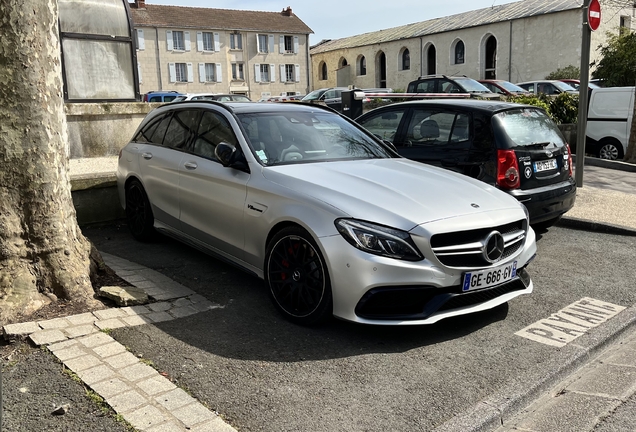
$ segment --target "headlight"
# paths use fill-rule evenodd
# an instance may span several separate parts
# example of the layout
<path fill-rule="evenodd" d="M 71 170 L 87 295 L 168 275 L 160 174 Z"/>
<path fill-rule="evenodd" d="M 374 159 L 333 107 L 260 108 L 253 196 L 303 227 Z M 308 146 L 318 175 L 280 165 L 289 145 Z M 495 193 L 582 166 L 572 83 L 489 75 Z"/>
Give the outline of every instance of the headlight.
<path fill-rule="evenodd" d="M 398 259 L 410 261 L 418 261 L 424 259 L 424 257 L 413 242 L 410 236 L 407 232 L 367 222 L 348 219 L 339 219 L 335 221 L 336 227 L 342 236 L 353 246 L 361 250 L 373 254 Z"/>

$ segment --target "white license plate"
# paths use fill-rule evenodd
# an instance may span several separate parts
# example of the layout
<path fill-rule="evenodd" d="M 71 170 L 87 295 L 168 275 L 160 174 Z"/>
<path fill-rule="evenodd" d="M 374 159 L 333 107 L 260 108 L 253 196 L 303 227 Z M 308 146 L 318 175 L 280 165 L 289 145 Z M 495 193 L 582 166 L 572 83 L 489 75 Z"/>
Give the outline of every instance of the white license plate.
<path fill-rule="evenodd" d="M 462 291 L 464 292 L 491 287 L 514 279 L 517 275 L 517 261 L 512 262 L 512 263 L 492 269 L 464 273 L 464 275 Z"/>
<path fill-rule="evenodd" d="M 555 169 L 557 168 L 557 163 L 556 159 L 549 159 L 551 160 L 542 161 L 538 161 L 534 163 L 534 171 L 536 172 L 540 172 Z"/>

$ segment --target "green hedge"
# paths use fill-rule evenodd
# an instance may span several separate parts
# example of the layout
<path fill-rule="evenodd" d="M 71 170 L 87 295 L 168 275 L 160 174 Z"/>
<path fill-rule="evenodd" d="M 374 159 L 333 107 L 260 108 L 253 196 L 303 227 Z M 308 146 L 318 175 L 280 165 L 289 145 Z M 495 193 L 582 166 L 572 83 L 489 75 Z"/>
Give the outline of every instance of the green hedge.
<path fill-rule="evenodd" d="M 577 123 L 579 98 L 578 95 L 573 95 L 569 93 L 562 93 L 555 97 L 547 96 L 542 94 L 538 95 L 520 96 L 510 96 L 505 99 L 509 102 L 511 102 L 536 106 L 544 109 L 557 124 Z"/>

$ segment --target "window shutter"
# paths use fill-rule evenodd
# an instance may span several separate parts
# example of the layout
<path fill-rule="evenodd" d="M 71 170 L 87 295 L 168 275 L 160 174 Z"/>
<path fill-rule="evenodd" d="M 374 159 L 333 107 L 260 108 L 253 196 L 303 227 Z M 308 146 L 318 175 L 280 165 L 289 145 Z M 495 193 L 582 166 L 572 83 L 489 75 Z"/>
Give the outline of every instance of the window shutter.
<path fill-rule="evenodd" d="M 295 64 L 295 82 L 300 82 L 300 66 L 299 64 Z"/>
<path fill-rule="evenodd" d="M 142 82 L 141 65 L 138 62 L 137 64 L 138 78 L 139 83 L 141 84 Z"/>
<path fill-rule="evenodd" d="M 216 82 L 220 83 L 221 81 L 222 83 L 222 74 L 221 65 L 220 63 L 216 63 Z"/>
<path fill-rule="evenodd" d="M 270 69 L 270 82 L 275 82 L 275 64 L 271 64 L 269 65 Z"/>
<path fill-rule="evenodd" d="M 206 82 L 206 78 L 205 63 L 199 63 L 198 70 L 199 68 L 199 72 L 200 82 L 202 83 Z"/>
<path fill-rule="evenodd" d="M 188 82 L 192 82 L 194 81 L 193 76 L 193 64 L 191 63 L 187 63 L 187 76 Z"/>
<path fill-rule="evenodd" d="M 169 82 L 173 83 L 176 82 L 176 68 L 175 63 L 169 63 Z"/>
<path fill-rule="evenodd" d="M 204 50 L 203 43 L 203 39 L 202 32 L 197 32 L 197 49 L 198 51 L 202 51 Z"/>
<path fill-rule="evenodd" d="M 168 30 L 166 32 L 167 49 L 168 51 L 172 51 L 174 49 L 173 46 L 173 40 L 172 31 Z"/>
<path fill-rule="evenodd" d="M 260 41 L 259 35 L 257 33 L 256 37 L 257 47 L 257 53 L 260 53 L 261 52 Z"/>
<path fill-rule="evenodd" d="M 274 53 L 274 35 L 270 35 L 268 36 L 269 46 L 269 53 Z"/>
<path fill-rule="evenodd" d="M 299 38 L 298 36 L 294 36 L 294 53 L 297 54 L 298 54 L 299 50 Z"/>
<path fill-rule="evenodd" d="M 185 47 L 185 51 L 189 51 L 191 50 L 191 46 L 190 33 L 189 31 L 185 31 L 184 33 Z"/>
<path fill-rule="evenodd" d="M 144 50 L 145 48 L 145 44 L 144 33 L 143 29 L 137 29 L 137 48 L 140 50 Z"/>
<path fill-rule="evenodd" d="M 284 45 L 285 38 L 282 34 L 279 38 L 279 52 L 280 54 L 284 54 L 285 52 L 285 43 Z"/>
<path fill-rule="evenodd" d="M 214 50 L 218 52 L 220 51 L 220 34 L 215 32 L 213 36 L 214 38 Z"/>
<path fill-rule="evenodd" d="M 285 74 L 286 69 L 285 64 L 281 64 L 280 67 L 280 81 L 284 83 L 285 81 L 286 83 L 286 72 Z"/>
<path fill-rule="evenodd" d="M 255 81 L 257 82 L 261 82 L 260 65 L 261 64 L 257 64 L 259 63 L 255 64 Z"/>

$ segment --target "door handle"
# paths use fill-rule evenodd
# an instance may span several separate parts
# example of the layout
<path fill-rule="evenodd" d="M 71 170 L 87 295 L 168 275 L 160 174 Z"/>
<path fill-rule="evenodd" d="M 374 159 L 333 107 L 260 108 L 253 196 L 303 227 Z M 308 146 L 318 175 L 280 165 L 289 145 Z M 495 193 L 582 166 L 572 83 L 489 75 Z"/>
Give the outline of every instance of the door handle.
<path fill-rule="evenodd" d="M 142 157 L 145 159 L 149 160 L 152 159 L 153 156 L 152 153 L 142 153 Z"/>
<path fill-rule="evenodd" d="M 186 162 L 184 165 L 186 169 L 193 170 L 194 170 L 199 166 L 194 162 Z"/>

